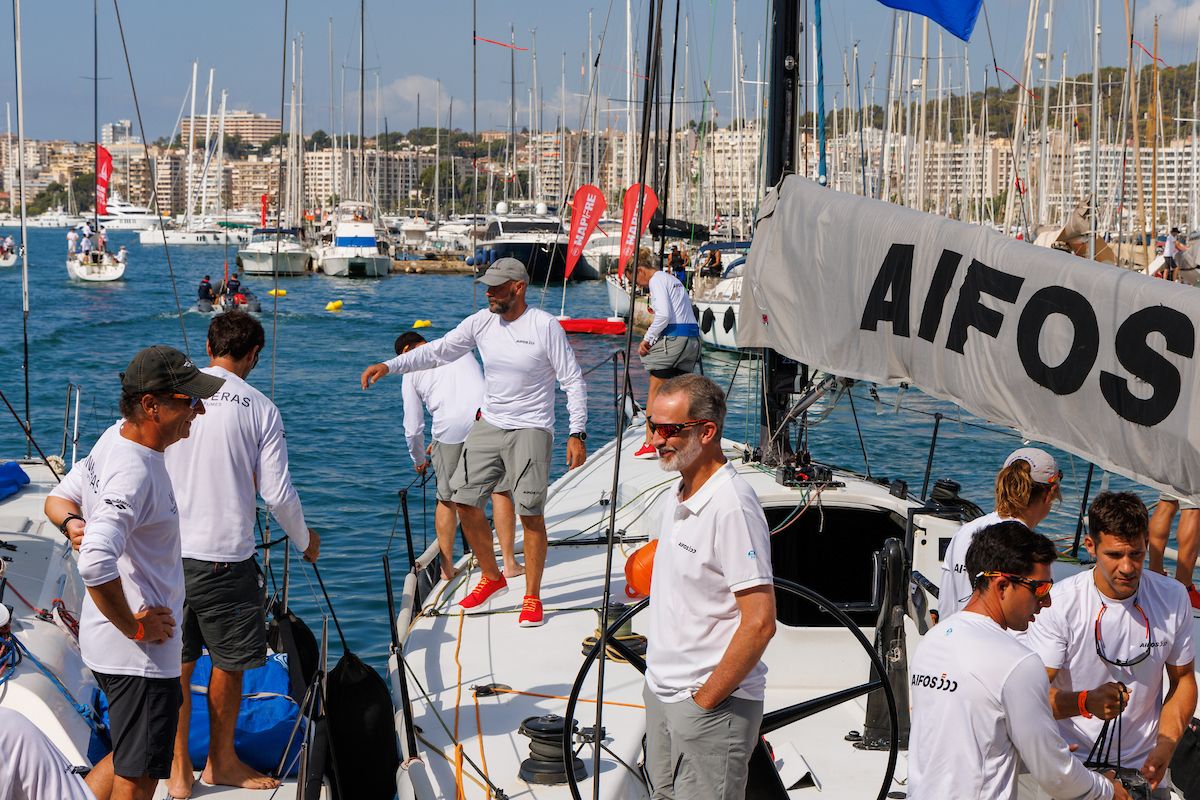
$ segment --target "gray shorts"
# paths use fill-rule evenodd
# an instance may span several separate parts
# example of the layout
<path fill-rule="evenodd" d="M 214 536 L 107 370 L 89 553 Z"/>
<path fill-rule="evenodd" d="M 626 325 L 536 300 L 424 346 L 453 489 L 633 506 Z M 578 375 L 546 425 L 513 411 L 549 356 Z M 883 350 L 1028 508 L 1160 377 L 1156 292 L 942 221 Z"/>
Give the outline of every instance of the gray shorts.
<path fill-rule="evenodd" d="M 451 444 L 439 442 L 435 440 L 431 443 L 431 457 L 436 480 L 436 500 L 444 502 L 452 502 L 453 492 L 451 481 L 461 459 L 464 443 Z M 509 492 L 506 476 L 493 491 L 497 493 Z"/>
<path fill-rule="evenodd" d="M 265 662 L 267 647 L 265 610 L 265 590 L 261 573 L 255 559 L 251 558 L 234 564 L 183 558 L 185 592 L 182 629 L 182 662 L 189 663 L 198 660 L 203 647 L 207 647 L 214 667 L 229 672 L 244 671 L 262 666 Z"/>
<path fill-rule="evenodd" d="M 666 379 L 694 371 L 701 354 L 700 338 L 687 336 L 664 336 L 659 339 L 641 359 L 644 367 L 654 377 Z"/>
<path fill-rule="evenodd" d="M 1195 510 L 1200 507 L 1194 498 L 1183 498 L 1163 493 L 1159 496 L 1159 501 L 1178 503 L 1179 510 Z"/>
<path fill-rule="evenodd" d="M 476 421 L 464 443 L 462 455 L 451 480 L 453 502 L 483 508 L 491 494 L 498 491 L 511 491 L 517 515 L 538 516 L 543 514 L 547 491 L 553 436 L 549 431 L 535 428 L 508 430 L 497 428 L 481 418 Z"/>
<path fill-rule="evenodd" d="M 713 710 L 702 709 L 692 699 L 666 704 L 646 685 L 643 694 L 646 711 L 646 772 L 651 782 L 651 800 L 672 800 L 676 798 L 711 798 L 715 800 L 744 800 L 751 754 L 757 743 L 763 711 L 763 702 L 730 696 Z"/>

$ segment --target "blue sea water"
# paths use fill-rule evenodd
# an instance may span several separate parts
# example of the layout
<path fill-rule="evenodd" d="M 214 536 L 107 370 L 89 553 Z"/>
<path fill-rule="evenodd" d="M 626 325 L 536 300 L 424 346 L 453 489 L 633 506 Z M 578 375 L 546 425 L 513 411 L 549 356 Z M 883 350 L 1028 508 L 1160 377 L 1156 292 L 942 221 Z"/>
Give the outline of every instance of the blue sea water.
<path fill-rule="evenodd" d="M 416 477 L 402 434 L 400 378 L 388 378 L 364 393 L 357 381 L 364 367 L 392 356 L 394 338 L 418 320 L 431 320 L 427 338 L 440 336 L 484 303 L 468 276 L 403 274 L 377 280 L 352 280 L 313 275 L 279 280 L 287 292 L 274 312 L 270 278 L 243 278 L 262 301 L 268 346 L 249 381 L 275 398 L 287 428 L 292 471 L 310 525 L 322 533 L 321 573 L 350 647 L 378 668 L 385 662 L 388 642 L 387 613 L 381 561 L 394 527 L 393 574 L 398 589 L 407 561 L 397 510 L 397 492 Z M 131 259 L 124 282 L 86 285 L 70 282 L 65 271 L 65 229 L 29 230 L 30 311 L 28 323 L 32 420 L 35 439 L 48 454 L 61 451 L 67 383 L 82 386 L 80 457 L 117 416 L 118 374 L 138 349 L 158 342 L 185 348 L 164 249 L 140 246 L 135 233 L 112 232 L 111 246 L 127 245 Z M 897 390 L 880 389 L 878 405 L 861 385 L 854 390 L 854 409 L 845 398 L 810 434 L 810 447 L 816 459 L 861 471 L 866 467 L 854 419 L 857 415 L 872 475 L 905 479 L 913 493 L 919 492 L 936 411 L 943 414 L 932 475 L 958 479 L 965 495 L 990 511 L 993 478 L 1007 453 L 1023 444 L 1019 437 L 964 414 L 951 405 L 909 390 L 896 411 Z M 226 259 L 234 270 L 235 251 L 216 247 L 178 247 L 170 251 L 189 353 L 203 364 L 207 316 L 193 311 L 196 283 L 203 274 L 224 275 Z M 601 365 L 589 375 L 589 446 L 594 450 L 612 437 L 615 425 L 611 354 L 624 345 L 624 337 L 571 335 L 571 341 L 583 369 Z M 0 390 L 19 411 L 24 404 L 20 266 L 0 271 Z M 727 436 L 744 440 L 757 436 L 757 362 L 711 353 L 705 356 L 705 372 L 731 391 Z M 1088 464 L 1068 454 L 1053 450 L 1064 472 L 1064 499 L 1040 530 L 1059 536 L 1073 536 Z M 291 600 L 298 613 L 316 629 L 320 619 L 319 591 L 310 569 L 293 560 Z M 605 286 L 599 282 L 569 286 L 565 299 L 565 313 L 575 317 L 607 317 Z M 432 486 L 424 499 L 418 487 L 411 494 L 412 523 L 418 547 L 432 538 Z M 0 407 L 0 453 L 5 458 L 25 453 L 18 423 Z M 552 476 L 563 474 L 567 416 L 560 392 Z M 563 301 L 562 287 L 530 289 L 530 300 L 557 314 Z M 1155 494 L 1097 471 L 1093 494 L 1103 487 L 1137 489 L 1149 501 Z M 635 357 L 631 374 L 637 396 L 644 398 L 646 377 Z M 330 300 L 343 300 L 343 310 L 334 314 L 323 309 Z"/>

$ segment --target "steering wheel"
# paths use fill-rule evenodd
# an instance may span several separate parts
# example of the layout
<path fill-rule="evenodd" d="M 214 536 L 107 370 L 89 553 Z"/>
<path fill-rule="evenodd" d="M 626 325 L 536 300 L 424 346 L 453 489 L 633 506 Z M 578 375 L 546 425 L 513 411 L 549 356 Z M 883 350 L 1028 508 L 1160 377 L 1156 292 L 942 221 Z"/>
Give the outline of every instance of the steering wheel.
<path fill-rule="evenodd" d="M 865 683 L 795 704 L 789 707 L 764 713 L 759 732 L 761 737 L 793 723 L 879 689 L 883 690 L 887 704 L 889 720 L 889 755 L 887 765 L 876 800 L 886 800 L 898 759 L 899 721 L 895 696 L 887 677 L 886 667 L 873 646 L 849 617 L 831 602 L 815 592 L 799 584 L 780 578 L 774 578 L 775 588 L 809 601 L 832 616 L 855 637 L 870 659 L 875 677 Z M 599 640 L 589 650 L 574 681 L 565 712 L 567 723 L 564 727 L 561 742 L 566 776 L 573 800 L 582 800 L 571 763 L 573 757 L 572 726 L 569 721 L 573 719 L 584 681 L 600 651 Z M 645 598 L 624 612 L 607 630 L 607 644 L 644 675 L 647 667 L 644 659 L 614 636 L 617 630 L 648 606 L 649 598 Z"/>

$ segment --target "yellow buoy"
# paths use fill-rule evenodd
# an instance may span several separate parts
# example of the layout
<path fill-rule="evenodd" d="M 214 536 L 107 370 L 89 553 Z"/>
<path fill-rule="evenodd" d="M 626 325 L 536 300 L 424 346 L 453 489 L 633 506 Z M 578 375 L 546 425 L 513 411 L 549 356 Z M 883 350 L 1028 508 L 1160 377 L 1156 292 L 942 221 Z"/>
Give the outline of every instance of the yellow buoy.
<path fill-rule="evenodd" d="M 341 300 L 330 301 L 330 302 L 326 304 L 325 309 L 327 311 L 334 312 L 342 310 L 343 306 L 343 301 Z"/>
<path fill-rule="evenodd" d="M 282 297 L 287 295 L 287 289 L 272 289 L 267 292 L 268 296 L 277 297 L 275 296 Z"/>
<path fill-rule="evenodd" d="M 425 328 L 431 326 L 431 320 L 424 320 L 418 319 L 413 323 L 413 328 Z"/>

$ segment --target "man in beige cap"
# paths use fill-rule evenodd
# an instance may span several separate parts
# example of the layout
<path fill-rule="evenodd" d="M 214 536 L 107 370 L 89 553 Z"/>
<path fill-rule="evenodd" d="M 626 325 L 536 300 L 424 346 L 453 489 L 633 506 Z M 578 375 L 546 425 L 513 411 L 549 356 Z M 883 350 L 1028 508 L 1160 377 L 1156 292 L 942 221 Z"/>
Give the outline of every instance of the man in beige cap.
<path fill-rule="evenodd" d="M 488 308 L 471 315 L 443 338 L 363 370 L 360 385 L 365 389 L 386 375 L 407 373 L 449 364 L 477 347 L 484 365 L 485 395 L 450 483 L 464 534 L 479 563 L 483 578 L 459 604 L 466 609 L 478 607 L 507 591 L 507 582 L 495 560 L 491 535 L 483 509 L 489 496 L 504 478 L 523 526 L 526 589 L 518 624 L 531 628 L 544 623 L 540 589 L 547 548 L 544 508 L 548 484 L 554 425 L 555 382 L 566 392 L 570 423 L 567 450 L 568 470 L 582 465 L 586 458 L 587 399 L 585 382 L 564 331 L 554 316 L 525 303 L 529 276 L 523 264 L 512 257 L 496 261 L 477 281 L 487 287 Z"/>
<path fill-rule="evenodd" d="M 78 571 L 87 589 L 80 620 L 79 640 L 82 657 L 109 700 L 113 753 L 98 764 L 87 779 L 93 788 L 112 786 L 112 799 L 150 800 L 158 780 L 169 778 L 175 732 L 181 699 L 181 639 L 176 627 L 182 616 L 184 590 L 178 510 L 164 458 L 166 448 L 189 435 L 191 422 L 204 411 L 203 401 L 224 386 L 224 379 L 201 372 L 186 355 L 172 348 L 157 344 L 136 354 L 121 377 L 120 411 L 123 419 L 106 430 L 86 459 L 78 463 L 46 499 L 45 514 L 79 550 Z"/>

